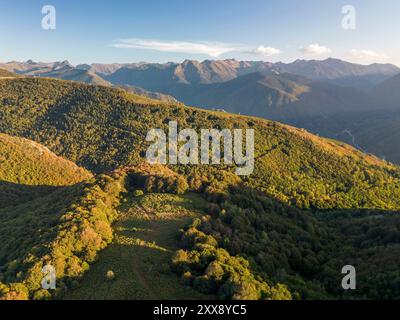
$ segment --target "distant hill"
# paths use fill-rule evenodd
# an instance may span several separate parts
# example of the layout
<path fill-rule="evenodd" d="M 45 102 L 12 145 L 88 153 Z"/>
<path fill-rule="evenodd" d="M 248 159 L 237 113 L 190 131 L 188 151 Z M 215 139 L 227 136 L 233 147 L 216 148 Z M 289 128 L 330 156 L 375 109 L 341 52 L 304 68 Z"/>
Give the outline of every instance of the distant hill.
<path fill-rule="evenodd" d="M 314 81 L 300 76 L 284 73 L 263 74 L 258 72 L 242 76 L 226 82 L 204 85 L 179 85 L 170 90 L 170 94 L 181 97 L 187 104 L 214 110 L 224 110 L 232 113 L 262 117 L 300 127 L 321 135 L 353 143 L 349 136 L 341 134 L 346 130 L 351 130 L 356 121 L 363 117 L 366 113 L 377 108 L 369 94 L 354 88 L 339 86 L 331 83 Z"/>
<path fill-rule="evenodd" d="M 131 86 L 125 85 L 127 86 L 119 86 L 119 88 L 121 88 L 125 90 L 130 93 L 147 97 L 151 99 L 161 100 L 159 101 L 174 103 L 178 102 L 175 98 L 169 95 L 163 94 L 161 93 L 148 91 L 144 89 L 139 87 Z"/>
<path fill-rule="evenodd" d="M 400 109 L 400 72 L 399 74 L 383 82 L 378 85 L 372 90 L 372 94 L 375 99 L 375 103 L 381 107 L 379 108 L 394 109 Z"/>
<path fill-rule="evenodd" d="M 22 75 L 31 76 L 42 77 L 57 78 L 61 79 L 81 82 L 89 84 L 102 85 L 110 86 L 111 84 L 106 81 L 94 73 L 86 70 L 78 69 L 74 67 L 67 61 L 58 62 L 52 63 L 47 63 L 35 62 L 30 60 L 24 63 L 18 62 L 12 62 L 4 64 L 0 64 L 0 68 L 3 68 L 11 72 Z"/>
<path fill-rule="evenodd" d="M 117 64 L 119 63 L 111 64 L 99 64 L 95 63 L 90 65 L 86 64 L 81 64 L 76 66 L 77 69 L 81 69 L 93 72 L 93 73 L 97 74 L 102 77 L 107 76 L 113 73 L 124 66 L 124 64 Z"/>
<path fill-rule="evenodd" d="M 347 126 L 351 131 L 354 138 L 361 147 L 365 150 L 381 157 L 395 163 L 400 163 L 400 149 L 397 144 L 400 138 L 400 76 L 395 77 L 387 80 L 373 89 L 370 95 L 370 99 L 375 107 L 373 111 L 367 112 L 360 114 L 353 113 L 351 117 L 347 120 Z"/>
<path fill-rule="evenodd" d="M 355 145 L 367 152 L 369 152 L 394 163 L 400 164 L 400 149 L 397 144 L 400 138 L 400 129 L 399 125 L 400 117 L 400 76 L 398 75 L 387 80 L 373 88 L 367 96 L 369 102 L 364 105 L 372 105 L 374 108 L 367 108 L 361 112 L 353 111 L 354 107 L 348 108 L 349 112 L 342 114 L 338 114 L 321 123 L 321 127 L 329 128 L 332 123 L 339 122 L 342 124 L 342 128 L 346 128 L 346 132 L 340 133 L 340 130 L 335 131 L 340 135 L 336 135 L 337 138 L 346 141 Z"/>
<path fill-rule="evenodd" d="M 288 64 L 280 63 L 275 64 L 281 71 L 301 75 L 313 80 L 325 81 L 344 86 L 359 88 L 368 89 L 398 73 L 400 73 L 400 69 L 396 66 L 391 64 L 379 64 L 363 65 L 351 63 L 337 59 L 330 58 L 325 60 L 297 60 L 294 62 Z"/>
<path fill-rule="evenodd" d="M 17 75 L 7 70 L 1 69 L 0 70 L 0 79 L 3 78 L 17 77 Z"/>
<path fill-rule="evenodd" d="M 3 77 L 15 76 L 15 77 L 19 74 L 28 76 L 53 78 L 79 82 L 95 85 L 112 86 L 110 82 L 106 81 L 103 77 L 108 76 L 125 65 L 119 64 L 113 64 L 109 65 L 103 64 L 98 64 L 88 65 L 82 64 L 75 67 L 67 61 L 48 63 L 35 62 L 30 60 L 26 62 L 11 62 L 4 64 L 0 63 L 0 67 L 4 67 L 6 69 L 0 71 L 0 79 L 1 77 L 1 71 L 4 75 Z M 174 102 L 176 99 L 166 94 L 146 90 L 136 86 L 122 85 L 122 87 L 129 92 L 139 95 L 142 95 L 149 98 L 156 99 L 167 102 Z"/>
<path fill-rule="evenodd" d="M 97 75 L 89 71 L 72 68 L 66 68 L 62 69 L 55 69 L 47 73 L 40 74 L 41 77 L 57 78 L 59 79 L 75 81 L 90 84 L 96 85 L 111 86 L 111 84 L 103 79 Z"/>
<path fill-rule="evenodd" d="M 0 180 L 12 183 L 17 183 L 27 185 L 35 185 L 64 186 L 74 184 L 82 181 L 92 176 L 88 171 L 79 167 L 75 164 L 69 161 L 57 156 L 45 147 L 33 141 L 22 138 L 14 137 L 0 133 Z"/>
<path fill-rule="evenodd" d="M 31 75 L 36 73 L 34 72 L 46 72 L 50 71 L 54 67 L 58 65 L 70 65 L 68 61 L 60 62 L 49 63 L 41 62 L 37 62 L 30 60 L 24 62 L 13 61 L 6 63 L 0 63 L 0 68 L 4 69 L 17 74 L 27 74 Z"/>
<path fill-rule="evenodd" d="M 343 87 L 323 82 L 315 82 L 304 77 L 286 73 L 266 75 L 261 73 L 252 73 L 226 82 L 196 87 L 193 94 L 188 87 L 189 94 L 185 97 L 185 101 L 189 100 L 189 104 L 206 107 L 219 107 L 231 112 L 263 117 L 283 121 L 300 121 L 307 117 L 321 117 L 341 112 L 365 110 L 372 107 L 366 94 L 356 89 Z"/>
<path fill-rule="evenodd" d="M 187 104 L 248 115 L 259 116 L 304 128 L 320 135 L 344 141 L 396 163 L 400 163 L 400 149 L 393 146 L 397 136 L 393 125 L 389 126 L 391 131 L 384 134 L 385 120 L 379 121 L 387 116 L 378 111 L 394 113 L 400 102 L 398 86 L 400 69 L 390 64 L 359 65 L 336 59 L 329 58 L 325 60 L 298 60 L 292 63 L 239 62 L 235 60 L 209 61 L 200 62 L 187 60 L 180 64 L 139 64 L 125 65 L 105 77 L 112 83 L 135 85 L 170 95 Z M 387 140 L 394 142 L 389 144 L 383 142 Z"/>

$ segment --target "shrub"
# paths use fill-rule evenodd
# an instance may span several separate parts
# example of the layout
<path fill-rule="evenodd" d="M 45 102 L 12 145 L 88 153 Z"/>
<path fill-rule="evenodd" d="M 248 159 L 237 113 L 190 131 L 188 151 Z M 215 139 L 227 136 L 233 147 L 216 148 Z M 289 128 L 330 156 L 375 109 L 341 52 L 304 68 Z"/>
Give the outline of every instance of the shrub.
<path fill-rule="evenodd" d="M 107 270 L 106 276 L 107 280 L 111 281 L 115 279 L 115 275 L 113 271 L 109 270 L 108 272 Z"/>
<path fill-rule="evenodd" d="M 140 190 L 135 190 L 134 193 L 135 198 L 136 197 L 140 197 L 144 195 L 144 194 L 143 190 L 142 190 L 138 189 Z"/>

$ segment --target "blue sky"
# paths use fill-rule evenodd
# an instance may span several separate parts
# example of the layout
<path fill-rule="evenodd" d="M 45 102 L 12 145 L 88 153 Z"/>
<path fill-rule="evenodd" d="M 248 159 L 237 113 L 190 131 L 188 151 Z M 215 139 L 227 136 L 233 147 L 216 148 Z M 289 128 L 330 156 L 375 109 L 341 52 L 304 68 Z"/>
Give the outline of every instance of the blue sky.
<path fill-rule="evenodd" d="M 68 60 L 73 63 L 112 62 L 134 62 L 143 61 L 154 62 L 234 58 L 243 60 L 290 61 L 297 59 L 322 59 L 331 56 L 361 63 L 388 62 L 400 65 L 400 44 L 398 37 L 400 26 L 400 0 L 302 0 L 145 0 L 116 0 L 112 1 L 98 0 L 49 0 L 45 1 L 29 0 L 0 0 L 0 61 L 18 60 L 22 61 L 30 59 L 42 61 Z M 56 9 L 56 30 L 43 30 L 41 26 L 43 5 L 53 5 Z M 342 28 L 342 9 L 343 5 L 353 5 L 356 10 L 356 30 L 346 30 Z"/>

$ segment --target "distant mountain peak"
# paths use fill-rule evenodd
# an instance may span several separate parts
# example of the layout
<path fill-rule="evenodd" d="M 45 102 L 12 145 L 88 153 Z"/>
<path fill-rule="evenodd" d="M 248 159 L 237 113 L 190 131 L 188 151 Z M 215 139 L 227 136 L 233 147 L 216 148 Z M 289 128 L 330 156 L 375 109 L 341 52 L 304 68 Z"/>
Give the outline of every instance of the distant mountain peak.
<path fill-rule="evenodd" d="M 82 70 L 88 71 L 92 69 L 92 66 L 88 64 L 79 64 L 81 65 L 77 65 L 76 68 Z"/>
<path fill-rule="evenodd" d="M 63 60 L 65 61 L 56 62 L 55 61 L 54 66 L 69 66 L 73 67 L 72 66 L 68 60 Z"/>

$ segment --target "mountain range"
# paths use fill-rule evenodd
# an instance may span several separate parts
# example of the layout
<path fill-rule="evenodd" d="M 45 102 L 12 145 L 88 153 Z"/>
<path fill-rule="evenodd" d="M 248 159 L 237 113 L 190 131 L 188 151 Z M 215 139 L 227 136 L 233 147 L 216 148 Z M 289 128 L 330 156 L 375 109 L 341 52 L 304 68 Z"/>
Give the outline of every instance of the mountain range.
<path fill-rule="evenodd" d="M 362 65 L 350 63 L 337 59 L 330 58 L 325 60 L 297 60 L 291 63 L 274 63 L 259 61 L 237 61 L 233 59 L 225 60 L 207 60 L 200 62 L 193 60 L 186 60 L 182 63 L 171 63 L 160 64 L 156 63 L 104 64 L 95 63 L 91 65 L 83 64 L 74 67 L 67 61 L 49 63 L 35 62 L 31 60 L 24 62 L 16 62 L 0 63 L 0 68 L 18 74 L 51 77 L 58 74 L 58 78 L 63 78 L 63 73 L 72 69 L 86 71 L 82 74 L 96 75 L 113 84 L 137 86 L 163 92 L 173 84 L 186 84 L 195 85 L 225 82 L 251 73 L 260 72 L 264 74 L 270 74 L 289 73 L 302 76 L 314 81 L 327 81 L 335 84 L 359 88 L 371 88 L 387 79 L 400 73 L 400 69 L 396 66 L 389 64 L 380 64 Z M 91 83 L 90 80 L 76 78 L 81 82 Z"/>
<path fill-rule="evenodd" d="M 176 63 L 158 64 L 144 63 L 120 65 L 116 69 L 111 68 L 112 72 L 101 74 L 108 80 L 113 83 L 120 83 L 136 85 L 146 87 L 150 85 L 155 89 L 163 84 L 154 81 L 150 84 L 146 83 L 146 76 L 156 78 L 169 80 L 164 85 L 167 87 L 173 83 L 192 84 L 191 85 L 225 82 L 250 73 L 259 72 L 266 74 L 286 73 L 290 73 L 306 77 L 314 81 L 328 81 L 336 84 L 361 88 L 371 87 L 390 77 L 400 73 L 400 69 L 394 65 L 388 64 L 383 64 L 361 65 L 350 63 L 337 59 L 330 58 L 322 61 L 314 60 L 297 60 L 291 63 L 274 63 L 259 61 L 237 61 L 233 59 L 227 60 L 208 60 L 201 62 L 191 60 L 187 60 L 180 64 Z M 97 69 L 100 65 L 93 65 L 93 72 L 98 73 Z"/>

